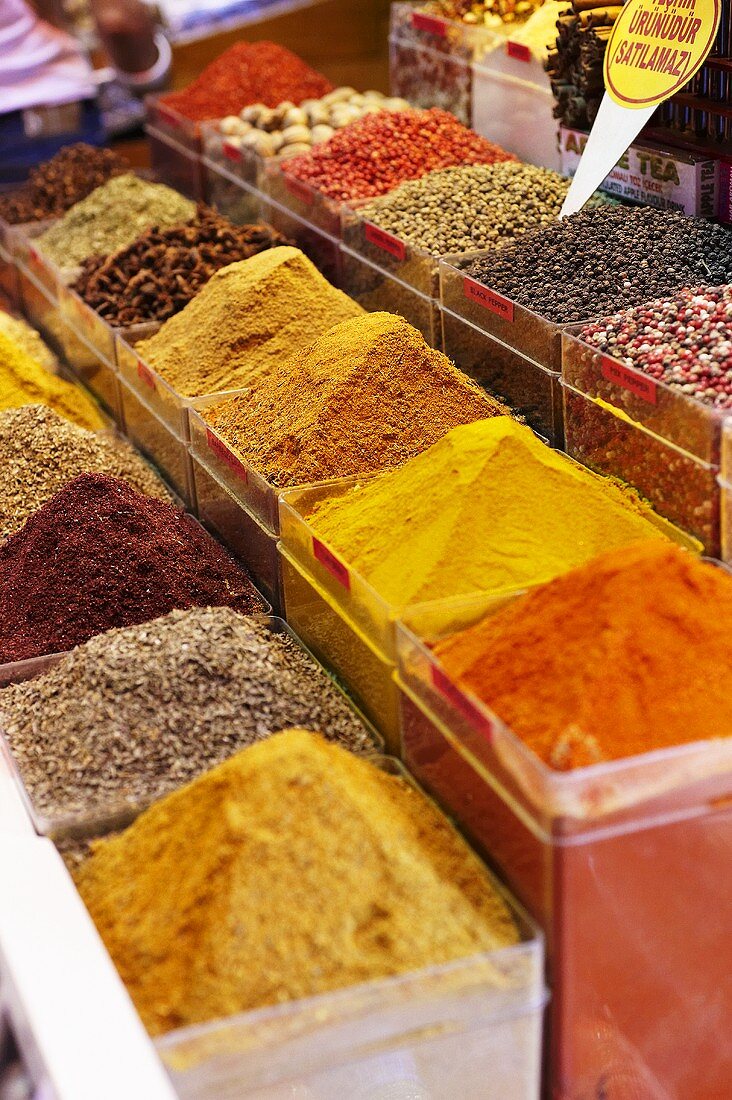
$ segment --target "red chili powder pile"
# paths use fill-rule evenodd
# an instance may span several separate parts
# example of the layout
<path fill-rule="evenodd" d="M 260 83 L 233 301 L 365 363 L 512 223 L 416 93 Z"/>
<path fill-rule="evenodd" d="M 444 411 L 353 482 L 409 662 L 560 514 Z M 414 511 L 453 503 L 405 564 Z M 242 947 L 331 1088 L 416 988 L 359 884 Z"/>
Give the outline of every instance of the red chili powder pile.
<path fill-rule="evenodd" d="M 732 724 L 732 578 L 724 571 L 668 543 L 641 542 L 607 553 L 538 588 L 434 647 L 446 672 L 487 704 L 543 761 L 559 770 L 568 770 L 677 745 L 730 735 Z"/>
<path fill-rule="evenodd" d="M 378 112 L 346 126 L 323 144 L 286 162 L 283 166 L 284 173 L 307 182 L 330 198 L 343 202 L 385 194 L 403 181 L 419 178 L 431 171 L 466 164 L 488 164 L 518 158 L 463 126 L 452 114 L 437 108 L 424 111 Z"/>
<path fill-rule="evenodd" d="M 273 108 L 288 100 L 298 105 L 305 99 L 318 99 L 333 89 L 333 85 L 322 75 L 289 50 L 271 42 L 263 41 L 254 43 L 240 42 L 233 45 L 202 71 L 201 75 L 186 88 L 163 97 L 162 102 L 192 120 L 201 121 L 238 113 L 245 106 L 257 103 Z"/>
<path fill-rule="evenodd" d="M 175 610 L 197 606 L 229 606 L 246 614 L 261 611 L 263 603 L 244 570 L 189 516 L 170 504 L 141 495 L 120 479 L 86 473 L 70 482 L 27 520 L 19 532 L 0 546 L 0 664 L 67 650 L 108 629 L 138 624 Z"/>

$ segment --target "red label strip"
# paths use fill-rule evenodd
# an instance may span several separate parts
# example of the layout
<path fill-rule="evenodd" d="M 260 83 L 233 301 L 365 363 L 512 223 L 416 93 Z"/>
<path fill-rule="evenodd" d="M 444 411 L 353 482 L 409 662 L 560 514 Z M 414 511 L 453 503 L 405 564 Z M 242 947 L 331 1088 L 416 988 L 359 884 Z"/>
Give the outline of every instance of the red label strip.
<path fill-rule="evenodd" d="M 139 378 L 152 390 L 156 390 L 156 380 L 153 371 L 140 360 L 138 358 L 137 365 L 137 373 Z"/>
<path fill-rule="evenodd" d="M 526 63 L 530 62 L 532 57 L 529 47 L 524 44 L 512 41 L 507 42 L 506 51 L 508 56 Z"/>
<path fill-rule="evenodd" d="M 391 255 L 399 261 L 405 261 L 407 250 L 405 242 L 369 222 L 364 223 L 364 232 L 366 239 L 377 247 Z"/>
<path fill-rule="evenodd" d="M 350 575 L 346 566 L 317 538 L 313 537 L 312 542 L 314 557 L 323 565 L 339 584 L 341 584 L 345 589 L 350 590 Z"/>
<path fill-rule="evenodd" d="M 483 286 L 465 275 L 463 283 L 464 296 L 470 300 L 475 302 L 510 323 L 514 322 L 514 305 L 512 301 Z"/>
<path fill-rule="evenodd" d="M 286 189 L 302 202 L 308 206 L 312 205 L 313 199 L 313 193 L 307 184 L 285 173 L 284 178 Z"/>
<path fill-rule="evenodd" d="M 441 37 L 446 37 L 447 33 L 447 23 L 443 20 L 423 13 L 413 12 L 411 17 L 412 25 L 415 29 L 423 31 Z"/>
<path fill-rule="evenodd" d="M 177 116 L 162 105 L 157 105 L 156 109 L 158 116 L 162 122 L 171 128 L 176 130 L 180 128 L 180 121 Z"/>
<path fill-rule="evenodd" d="M 224 142 L 222 147 L 224 155 L 226 158 L 234 162 L 240 162 L 242 159 L 241 149 L 229 142 Z"/>
<path fill-rule="evenodd" d="M 207 442 L 210 450 L 226 464 L 239 479 L 246 483 L 248 482 L 248 472 L 242 463 L 231 451 L 224 442 L 210 428 L 206 428 L 206 434 Z"/>
<path fill-rule="evenodd" d="M 657 404 L 657 385 L 652 379 L 641 377 L 634 371 L 610 357 L 603 356 L 601 362 L 601 374 L 608 381 L 619 385 L 650 404 Z"/>
<path fill-rule="evenodd" d="M 470 700 L 464 694 L 443 670 L 435 665 L 431 665 L 431 672 L 432 683 L 436 690 L 449 702 L 461 712 L 463 716 L 484 733 L 492 741 L 494 734 L 494 723 L 480 708 Z"/>

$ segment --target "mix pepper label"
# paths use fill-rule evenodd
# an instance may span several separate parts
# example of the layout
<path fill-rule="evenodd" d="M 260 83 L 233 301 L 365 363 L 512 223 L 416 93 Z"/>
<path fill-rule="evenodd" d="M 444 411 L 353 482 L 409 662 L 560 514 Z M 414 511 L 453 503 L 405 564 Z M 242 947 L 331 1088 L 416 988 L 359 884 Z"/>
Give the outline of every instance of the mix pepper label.
<path fill-rule="evenodd" d="M 657 404 L 657 385 L 652 379 L 642 377 L 636 372 L 609 356 L 603 356 L 601 362 L 601 373 L 605 380 L 619 385 L 650 404 Z"/>

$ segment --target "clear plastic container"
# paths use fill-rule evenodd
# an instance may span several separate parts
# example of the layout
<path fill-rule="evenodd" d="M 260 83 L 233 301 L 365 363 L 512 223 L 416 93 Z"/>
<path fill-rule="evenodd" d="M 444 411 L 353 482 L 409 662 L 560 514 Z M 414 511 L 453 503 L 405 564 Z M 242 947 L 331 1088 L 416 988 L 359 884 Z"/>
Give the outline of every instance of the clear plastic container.
<path fill-rule="evenodd" d="M 213 471 L 193 454 L 192 459 L 192 477 L 199 521 L 225 544 L 249 571 L 254 582 L 278 615 L 284 609 L 284 603 L 282 586 L 281 561 L 277 551 L 278 535 L 266 527 L 247 508 L 239 496 L 234 495 Z"/>
<path fill-rule="evenodd" d="M 342 262 L 340 237 L 333 236 L 267 196 L 262 196 L 261 215 L 262 219 L 290 240 L 305 253 L 323 275 L 335 286 L 342 287 Z"/>
<path fill-rule="evenodd" d="M 341 227 L 341 204 L 329 198 L 304 181 L 295 178 L 283 170 L 282 163 L 278 157 L 265 162 L 265 171 L 261 186 L 267 197 L 285 209 L 295 214 L 307 224 L 323 231 L 332 238 L 340 239 Z"/>
<path fill-rule="evenodd" d="M 683 746 L 565 773 L 547 768 L 484 704 L 455 685 L 424 642 L 453 631 L 424 629 L 417 608 L 399 629 L 399 684 L 402 700 L 402 734 L 406 764 L 488 856 L 546 932 L 552 991 L 549 1096 L 574 1098 L 605 1096 L 707 1100 L 728 1095 L 732 1058 L 726 1037 L 732 1029 L 732 999 L 729 986 L 732 962 L 724 900 L 732 835 L 732 738 Z M 459 629 L 486 613 L 480 601 L 471 616 L 464 602 L 455 620 Z"/>
<path fill-rule="evenodd" d="M 91 346 L 72 324 L 67 323 L 63 331 L 62 342 L 64 356 L 74 375 L 90 392 L 118 427 L 123 428 L 124 424 L 119 381 L 116 367 Z"/>
<path fill-rule="evenodd" d="M 731 413 L 713 407 L 684 393 L 678 388 L 652 378 L 642 371 L 600 351 L 581 339 L 578 333 L 567 331 L 562 334 L 562 378 L 572 387 L 590 398 L 602 400 L 628 416 L 636 423 L 706 463 L 719 466 L 723 423 Z"/>
<path fill-rule="evenodd" d="M 467 61 L 479 59 L 505 39 L 506 29 L 500 26 L 491 27 L 440 17 L 425 10 L 427 5 L 423 2 L 407 2 L 400 0 L 391 4 L 390 34 L 408 42 L 420 44 L 441 52 L 446 56 L 461 58 Z"/>
<path fill-rule="evenodd" d="M 0 246 L 0 294 L 10 308 L 18 308 L 20 304 L 20 296 L 16 263 L 14 258 L 1 243 Z"/>
<path fill-rule="evenodd" d="M 265 170 L 265 159 L 248 146 L 240 146 L 228 136 L 221 132 L 219 121 L 203 123 L 201 127 L 203 156 L 215 166 L 241 179 L 252 187 L 261 188 Z"/>
<path fill-rule="evenodd" d="M 563 422 L 562 399 L 559 374 L 522 355 L 509 346 L 443 306 L 441 313 L 444 352 L 466 374 L 494 395 L 498 396 L 525 418 L 527 423 L 554 446 L 561 447 L 563 443 Z"/>
<path fill-rule="evenodd" d="M 466 275 L 464 270 L 477 259 L 491 254 L 490 250 L 443 257 L 440 263 L 440 285 L 442 306 L 497 339 L 526 358 L 530 359 L 547 369 L 558 373 L 561 369 L 561 334 L 566 325 L 550 321 Z"/>
<path fill-rule="evenodd" d="M 442 332 L 439 303 L 436 299 L 425 295 L 386 271 L 361 257 L 343 245 L 341 249 L 342 259 L 342 289 L 369 312 L 384 311 L 400 315 L 421 332 L 428 344 L 438 349 L 442 348 Z"/>
<path fill-rule="evenodd" d="M 58 296 L 59 283 L 63 281 L 63 274 L 59 268 L 45 256 L 35 243 L 36 239 L 53 226 L 58 219 L 50 219 L 15 227 L 16 232 L 13 236 L 13 243 L 11 251 L 19 268 L 23 270 L 34 280 L 36 284 L 44 289 L 49 297 L 55 300 Z"/>
<path fill-rule="evenodd" d="M 439 299 L 439 258 L 408 243 L 361 216 L 358 209 L 344 208 L 342 214 L 342 237 L 344 246 L 371 264 L 386 271 L 425 296 Z"/>
<path fill-rule="evenodd" d="M 232 166 L 221 167 L 205 155 L 202 159 L 203 183 L 204 193 L 206 202 L 235 225 L 258 223 L 262 217 L 262 194 L 242 179 L 236 171 L 230 170 Z"/>
<path fill-rule="evenodd" d="M 718 484 L 720 493 L 721 531 L 721 555 L 724 562 L 732 567 L 732 484 L 719 477 Z"/>
<path fill-rule="evenodd" d="M 280 542 L 279 548 L 285 615 L 290 626 L 328 670 L 336 676 L 383 737 L 390 752 L 400 752 L 398 693 L 394 679 L 395 662 L 387 657 L 373 638 L 345 613 L 342 605 Z"/>
<path fill-rule="evenodd" d="M 66 324 L 61 314 L 57 298 L 51 295 L 46 288 L 39 284 L 24 266 L 18 264 L 18 288 L 23 312 L 30 323 L 40 332 L 44 339 L 57 354 L 63 354 L 63 346 L 66 335 Z"/>
<path fill-rule="evenodd" d="M 567 454 L 585 465 L 603 474 L 620 479 L 635 487 L 658 513 L 700 540 L 708 554 L 718 557 L 720 550 L 720 498 L 717 478 L 719 467 L 697 458 L 631 420 L 628 415 L 583 394 L 563 381 L 565 438 Z"/>
<path fill-rule="evenodd" d="M 150 153 L 150 164 L 156 178 L 192 200 L 199 201 L 204 198 L 203 171 L 199 153 L 191 151 L 178 141 L 152 125 L 147 125 L 146 132 Z"/>
<path fill-rule="evenodd" d="M 732 413 L 723 424 L 722 443 L 721 478 L 728 484 L 732 484 Z"/>
<path fill-rule="evenodd" d="M 514 153 L 523 161 L 559 172 L 562 168 L 558 140 L 558 123 L 553 114 L 554 100 L 549 79 L 541 63 L 524 47 L 510 43 L 503 43 L 480 62 L 472 66 L 472 128 L 480 135 Z"/>
<path fill-rule="evenodd" d="M 116 796 L 96 805 L 83 814 L 58 811 L 54 813 L 45 811 L 35 804 L 32 794 L 24 784 L 21 764 L 16 761 L 2 723 L 2 699 L 0 695 L 0 776 L 4 771 L 12 777 L 17 792 L 37 834 L 50 837 L 57 841 L 69 838 L 87 838 L 101 836 L 127 826 L 161 794 L 161 787 L 150 787 L 149 792 L 134 799 L 125 794 L 121 784 Z M 43 674 L 65 655 L 58 654 L 0 667 L 0 678 L 5 672 L 8 682 L 20 682 Z M 285 634 L 291 637 L 313 662 L 321 667 L 332 681 L 331 675 L 284 620 L 269 614 L 271 609 L 262 599 L 261 612 L 253 617 L 262 623 L 274 634 Z M 384 740 L 368 719 L 350 699 L 338 683 L 332 685 L 344 703 L 366 729 L 373 744 L 373 750 L 367 748 L 367 753 L 380 754 L 384 749 Z"/>
<path fill-rule="evenodd" d="M 146 129 L 151 129 L 184 149 L 190 154 L 197 155 L 201 153 L 201 124 L 184 116 L 172 107 L 162 102 L 163 96 L 157 95 L 150 95 L 145 98 L 146 124 Z"/>
<path fill-rule="evenodd" d="M 125 380 L 120 378 L 118 382 L 121 404 L 121 412 L 126 434 L 135 447 L 147 457 L 163 478 L 194 515 L 197 511 L 191 458 L 186 437 L 176 434 L 171 425 L 160 418 L 138 391 L 133 390 Z"/>
<path fill-rule="evenodd" d="M 116 369 L 115 336 L 113 328 L 70 286 L 63 285 L 59 291 L 59 302 L 62 314 L 66 320 L 68 325 L 72 327 L 88 346 L 94 349 L 107 363 Z"/>
<path fill-rule="evenodd" d="M 406 99 L 415 107 L 426 109 L 437 107 L 450 112 L 467 127 L 471 126 L 473 97 L 472 88 L 473 75 L 470 64 L 464 57 L 452 55 L 449 50 L 436 49 L 401 34 L 391 34 L 389 38 L 389 66 L 391 95 Z M 448 41 L 432 36 L 436 43 Z"/>
<path fill-rule="evenodd" d="M 187 401 L 175 392 L 172 388 L 158 373 L 148 366 L 136 352 L 136 345 L 142 340 L 153 336 L 161 327 L 159 323 L 153 322 L 115 331 L 115 347 L 117 368 L 120 378 L 163 423 L 167 425 L 175 436 L 187 442 L 188 436 L 188 422 Z"/>

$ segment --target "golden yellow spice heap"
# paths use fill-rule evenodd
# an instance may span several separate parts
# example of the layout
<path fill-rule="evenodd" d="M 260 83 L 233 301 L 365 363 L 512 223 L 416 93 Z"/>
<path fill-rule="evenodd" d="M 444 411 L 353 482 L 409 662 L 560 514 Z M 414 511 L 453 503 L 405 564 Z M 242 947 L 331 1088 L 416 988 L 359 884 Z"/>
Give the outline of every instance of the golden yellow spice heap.
<path fill-rule="evenodd" d="M 36 330 L 22 318 L 12 315 L 0 307 L 0 333 L 5 335 L 17 346 L 27 353 L 41 366 L 50 371 L 54 371 L 57 365 L 56 357 Z"/>
<path fill-rule="evenodd" d="M 79 387 L 49 372 L 4 333 L 0 331 L 0 410 L 35 404 L 46 405 L 62 416 L 89 430 L 99 430 L 104 426 L 104 422 L 96 406 Z"/>
<path fill-rule="evenodd" d="M 156 804 L 120 835 L 99 843 L 76 874 L 79 890 L 147 1028 L 152 1034 L 461 958 L 515 943 L 519 938 L 513 919 L 479 860 L 433 805 L 408 784 L 313 733 L 291 729 L 247 749 Z"/>
<path fill-rule="evenodd" d="M 382 311 L 354 318 L 333 327 L 308 348 L 264 374 L 250 392 L 209 408 L 203 415 L 222 437 L 273 485 L 288 486 L 394 468 L 433 444 L 455 425 L 506 413 L 507 409 L 455 368 L 446 356 L 428 346 L 420 333 L 402 318 Z"/>
<path fill-rule="evenodd" d="M 363 313 L 363 309 L 339 290 L 332 287 L 300 250 L 284 245 L 230 265 L 218 271 L 191 302 L 181 312 L 169 319 L 153 337 L 137 345 L 137 352 L 146 363 L 160 373 L 179 394 L 190 397 L 253 385 L 259 376 L 306 347 L 335 324 Z"/>
<path fill-rule="evenodd" d="M 309 517 L 317 534 L 369 582 L 390 605 L 397 607 L 471 592 L 513 589 L 554 577 L 608 549 L 653 536 L 664 537 L 651 521 L 655 514 L 634 493 L 575 464 L 543 444 L 528 428 L 504 416 L 455 428 L 443 440 L 396 471 L 387 472 L 337 498 L 321 502 Z"/>

